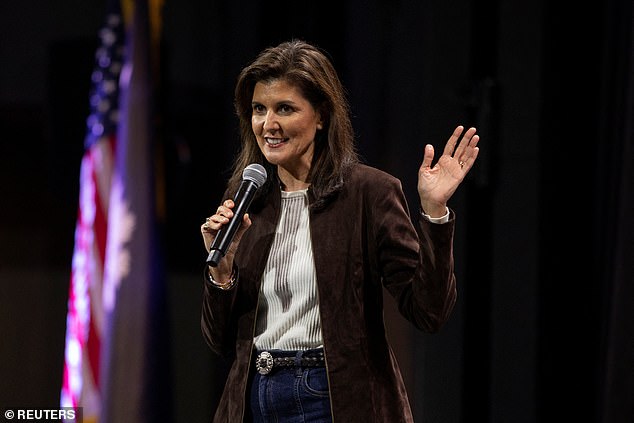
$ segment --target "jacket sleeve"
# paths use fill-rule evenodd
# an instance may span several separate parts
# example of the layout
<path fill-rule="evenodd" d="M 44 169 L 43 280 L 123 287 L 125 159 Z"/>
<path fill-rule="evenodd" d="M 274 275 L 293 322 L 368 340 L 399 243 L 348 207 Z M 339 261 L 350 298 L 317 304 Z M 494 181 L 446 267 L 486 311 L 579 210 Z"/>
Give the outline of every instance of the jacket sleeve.
<path fill-rule="evenodd" d="M 229 359 L 234 350 L 235 330 L 235 326 L 231 318 L 238 290 L 236 286 L 229 290 L 223 290 L 213 286 L 206 276 L 207 269 L 205 265 L 203 277 L 203 293 L 202 302 L 201 325 L 202 333 L 205 340 L 213 352 L 225 358 Z M 239 284 L 239 273 L 236 277 L 236 285 Z"/>
<path fill-rule="evenodd" d="M 383 285 L 396 300 L 400 313 L 419 329 L 429 333 L 437 332 L 448 319 L 456 302 L 456 282 L 454 273 L 453 240 L 455 221 L 455 213 L 450 209 L 449 222 L 442 224 L 431 223 L 418 212 L 415 225 L 409 213 L 408 206 L 400 182 L 395 178 L 385 178 L 380 189 L 374 190 L 372 216 L 378 261 Z"/>

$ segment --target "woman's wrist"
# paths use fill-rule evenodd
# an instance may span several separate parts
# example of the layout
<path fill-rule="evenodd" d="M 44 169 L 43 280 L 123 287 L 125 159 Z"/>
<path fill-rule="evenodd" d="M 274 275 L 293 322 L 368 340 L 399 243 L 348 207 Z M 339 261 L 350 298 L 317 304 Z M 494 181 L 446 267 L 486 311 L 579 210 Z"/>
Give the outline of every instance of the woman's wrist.
<path fill-rule="evenodd" d="M 235 286 L 237 278 L 237 272 L 235 266 L 233 267 L 232 272 L 228 280 L 223 283 L 216 280 L 211 273 L 211 269 L 208 265 L 206 273 L 206 278 L 213 286 L 222 290 L 231 290 Z"/>
<path fill-rule="evenodd" d="M 430 217 L 435 218 L 439 218 L 444 216 L 448 213 L 448 209 L 446 205 L 439 205 L 437 206 L 426 206 L 428 207 L 421 206 L 421 209 L 422 213 Z"/>
<path fill-rule="evenodd" d="M 449 220 L 450 213 L 448 207 L 445 207 L 445 213 L 442 215 L 437 217 L 433 216 L 432 216 L 421 209 L 421 213 L 424 218 L 433 223 L 440 224 L 447 223 Z"/>

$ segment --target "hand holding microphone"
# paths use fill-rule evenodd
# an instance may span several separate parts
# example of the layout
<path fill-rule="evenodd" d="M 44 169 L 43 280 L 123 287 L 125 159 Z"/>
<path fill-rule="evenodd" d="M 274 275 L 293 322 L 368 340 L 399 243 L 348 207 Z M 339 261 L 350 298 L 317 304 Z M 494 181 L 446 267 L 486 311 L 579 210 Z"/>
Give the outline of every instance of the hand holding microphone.
<path fill-rule="evenodd" d="M 207 264 L 212 267 L 217 267 L 222 259 L 227 253 L 236 235 L 242 226 L 244 231 L 249 227 L 242 224 L 250 225 L 250 220 L 245 216 L 258 188 L 263 185 L 267 178 L 266 170 L 260 164 L 254 163 L 246 167 L 243 172 L 243 180 L 233 200 L 226 200 L 218 209 L 216 214 L 207 220 L 207 222 L 201 227 L 206 247 L 210 238 L 207 234 L 215 234 L 208 253 Z"/>

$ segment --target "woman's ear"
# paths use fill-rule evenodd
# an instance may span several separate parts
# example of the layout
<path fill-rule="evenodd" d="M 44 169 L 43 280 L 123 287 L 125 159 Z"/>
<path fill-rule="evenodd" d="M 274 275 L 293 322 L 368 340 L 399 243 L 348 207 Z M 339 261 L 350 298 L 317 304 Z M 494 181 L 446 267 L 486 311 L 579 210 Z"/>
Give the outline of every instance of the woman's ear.
<path fill-rule="evenodd" d="M 323 115 L 324 117 L 324 112 L 323 110 L 319 110 L 318 113 L 318 119 L 317 124 L 316 126 L 317 130 L 322 130 L 324 126 L 324 120 Z"/>

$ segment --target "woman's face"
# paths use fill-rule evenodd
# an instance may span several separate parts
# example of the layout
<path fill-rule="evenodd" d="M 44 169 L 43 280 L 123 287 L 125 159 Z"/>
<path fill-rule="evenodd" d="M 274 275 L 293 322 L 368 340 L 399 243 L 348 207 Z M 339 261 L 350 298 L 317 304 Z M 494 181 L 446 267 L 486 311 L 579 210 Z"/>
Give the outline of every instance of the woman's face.
<path fill-rule="evenodd" d="M 257 82 L 254 88 L 252 103 L 252 129 L 256 137 L 260 149 L 268 162 L 277 166 L 292 174 L 297 178 L 305 178 L 310 168 L 314 152 L 314 142 L 316 131 L 321 130 L 323 125 L 321 115 L 302 94 L 297 87 L 282 79 L 278 79 L 270 81 Z"/>

